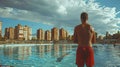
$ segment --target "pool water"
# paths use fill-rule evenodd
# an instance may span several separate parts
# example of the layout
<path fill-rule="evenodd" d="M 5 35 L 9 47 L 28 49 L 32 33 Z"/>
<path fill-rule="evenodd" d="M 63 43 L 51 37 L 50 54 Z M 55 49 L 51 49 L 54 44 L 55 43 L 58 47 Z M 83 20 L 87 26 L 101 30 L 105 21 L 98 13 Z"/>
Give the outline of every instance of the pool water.
<path fill-rule="evenodd" d="M 77 67 L 75 63 L 76 51 L 77 45 L 73 44 L 53 44 L 55 45 L 50 44 L 44 45 L 46 44 L 42 45 L 32 44 L 11 44 L 9 45 L 0 45 L 0 65 L 4 66 L 21 67 Z M 109 44 L 103 45 L 99 44 L 95 44 L 93 47 L 94 51 L 95 61 L 95 66 L 93 67 L 120 67 L 120 46 L 114 46 Z"/>

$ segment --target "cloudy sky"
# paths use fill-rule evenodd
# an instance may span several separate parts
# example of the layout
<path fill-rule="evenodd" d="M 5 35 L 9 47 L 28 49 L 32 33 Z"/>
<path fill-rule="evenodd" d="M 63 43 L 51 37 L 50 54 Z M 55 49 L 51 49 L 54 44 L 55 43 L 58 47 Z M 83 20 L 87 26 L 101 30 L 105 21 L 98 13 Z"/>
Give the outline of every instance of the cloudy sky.
<path fill-rule="evenodd" d="M 3 25 L 3 34 L 4 32 L 4 28 L 6 27 L 10 27 L 10 26 L 14 27 L 15 26 L 19 23 L 23 25 L 27 25 L 33 29 L 33 34 L 37 32 L 35 31 L 39 28 L 43 28 L 45 30 L 49 30 L 53 27 L 64 28 L 69 31 L 70 34 L 72 34 L 75 26 L 81 23 L 79 17 L 81 13 L 82 12 L 86 12 L 89 14 L 89 18 L 88 22 L 94 27 L 95 31 L 99 34 L 105 34 L 106 31 L 109 31 L 110 33 L 114 33 L 119 30 L 120 30 L 120 4 L 120 0 L 0 0 L 0 21 L 2 21 Z"/>

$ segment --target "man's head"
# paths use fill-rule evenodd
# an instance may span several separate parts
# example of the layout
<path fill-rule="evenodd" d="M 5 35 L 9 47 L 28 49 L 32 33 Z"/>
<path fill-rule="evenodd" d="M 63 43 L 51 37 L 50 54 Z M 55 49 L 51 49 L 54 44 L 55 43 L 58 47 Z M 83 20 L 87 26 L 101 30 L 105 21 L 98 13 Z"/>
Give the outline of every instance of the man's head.
<path fill-rule="evenodd" d="M 86 23 L 86 22 L 88 19 L 88 14 L 86 12 L 82 12 L 81 15 L 81 21 L 82 23 Z"/>

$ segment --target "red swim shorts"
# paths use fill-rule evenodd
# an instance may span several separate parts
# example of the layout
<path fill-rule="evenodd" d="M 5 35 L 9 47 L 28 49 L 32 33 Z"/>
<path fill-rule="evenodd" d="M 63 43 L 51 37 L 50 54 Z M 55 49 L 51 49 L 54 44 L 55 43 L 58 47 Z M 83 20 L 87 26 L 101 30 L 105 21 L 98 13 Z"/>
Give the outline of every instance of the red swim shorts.
<path fill-rule="evenodd" d="M 78 46 L 76 56 L 76 64 L 79 66 L 84 66 L 85 63 L 86 65 L 87 66 L 94 66 L 94 52 L 92 47 L 88 46 Z"/>

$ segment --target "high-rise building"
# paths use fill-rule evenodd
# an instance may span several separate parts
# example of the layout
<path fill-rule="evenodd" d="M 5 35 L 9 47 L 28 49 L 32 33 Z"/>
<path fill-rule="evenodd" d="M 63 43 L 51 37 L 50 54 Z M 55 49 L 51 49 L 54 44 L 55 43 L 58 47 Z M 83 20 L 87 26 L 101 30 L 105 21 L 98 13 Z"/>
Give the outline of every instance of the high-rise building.
<path fill-rule="evenodd" d="M 44 31 L 42 29 L 38 29 L 37 32 L 37 40 L 44 40 L 45 36 L 44 38 Z"/>
<path fill-rule="evenodd" d="M 10 27 L 9 30 L 9 39 L 13 40 L 14 38 L 14 28 Z"/>
<path fill-rule="evenodd" d="M 32 29 L 27 26 L 28 25 L 23 26 L 19 24 L 16 26 L 15 25 L 15 30 L 14 31 L 15 35 L 14 36 L 16 40 L 31 40 L 32 36 Z"/>
<path fill-rule="evenodd" d="M 66 39 L 67 39 L 69 34 L 67 30 L 66 31 Z"/>
<path fill-rule="evenodd" d="M 24 34 L 22 25 L 18 24 L 18 26 L 15 26 L 15 31 L 14 29 L 15 36 L 14 34 L 15 40 L 24 40 Z"/>
<path fill-rule="evenodd" d="M 46 32 L 45 30 L 45 40 L 50 41 L 51 39 L 51 33 L 48 29 Z"/>
<path fill-rule="evenodd" d="M 23 29 L 24 35 L 24 39 L 27 40 L 31 40 L 32 36 L 32 28 L 31 28 L 26 25 L 25 25 Z"/>
<path fill-rule="evenodd" d="M 110 33 L 109 35 L 109 32 L 106 32 L 106 38 L 109 37 Z"/>
<path fill-rule="evenodd" d="M 8 39 L 13 40 L 14 38 L 14 28 L 10 27 L 9 28 L 5 28 L 5 36 L 4 34 L 5 39 Z"/>
<path fill-rule="evenodd" d="M 24 32 L 24 36 L 25 40 L 31 40 L 32 34 L 32 28 L 31 28 L 26 25 L 25 25 L 23 30 Z"/>
<path fill-rule="evenodd" d="M 55 26 L 52 30 L 51 28 L 51 39 L 55 41 L 58 41 L 59 39 L 59 31 Z"/>
<path fill-rule="evenodd" d="M 28 40 L 28 28 L 29 30 L 28 26 L 24 26 L 26 27 L 23 27 L 23 30 L 24 40 Z"/>
<path fill-rule="evenodd" d="M 29 27 L 28 33 L 29 37 L 28 35 L 29 38 L 27 39 L 32 40 L 32 29 L 33 28 Z"/>
<path fill-rule="evenodd" d="M 2 35 L 2 22 L 0 22 L 0 35 Z"/>
<path fill-rule="evenodd" d="M 9 28 L 5 28 L 5 33 L 4 37 L 5 39 L 9 39 Z"/>
<path fill-rule="evenodd" d="M 59 39 L 62 40 L 66 40 L 68 35 L 68 32 L 62 28 L 59 30 Z"/>
<path fill-rule="evenodd" d="M 2 22 L 0 22 L 0 41 L 2 38 Z"/>

